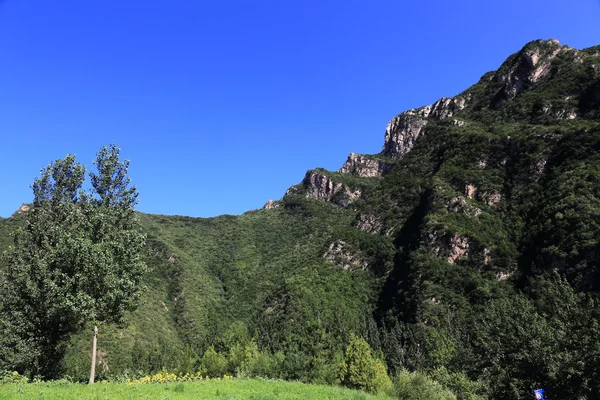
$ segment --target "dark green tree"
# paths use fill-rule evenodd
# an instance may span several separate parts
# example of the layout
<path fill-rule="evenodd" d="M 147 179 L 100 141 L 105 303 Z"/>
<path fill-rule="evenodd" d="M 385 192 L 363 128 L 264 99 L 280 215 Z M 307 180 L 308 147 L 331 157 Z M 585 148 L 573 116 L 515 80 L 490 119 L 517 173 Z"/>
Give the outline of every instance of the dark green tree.
<path fill-rule="evenodd" d="M 41 176 L 33 182 L 34 199 L 32 212 L 28 213 L 25 227 L 16 231 L 13 244 L 6 253 L 7 269 L 2 284 L 2 321 L 10 339 L 5 345 L 26 351 L 26 356 L 13 357 L 17 368 L 51 379 L 58 376 L 66 339 L 89 323 L 94 324 L 94 343 L 90 384 L 94 381 L 95 346 L 98 323 L 121 323 L 126 312 L 136 308 L 143 288 L 140 283 L 147 268 L 140 255 L 145 245 L 145 237 L 140 231 L 134 209 L 137 199 L 137 189 L 129 185 L 127 174 L 129 161 L 119 161 L 119 148 L 113 144 L 100 150 L 95 161 L 98 173 L 90 173 L 92 188 L 88 193 L 82 189 L 85 178 L 85 167 L 78 163 L 72 155 L 55 161 L 41 171 Z"/>

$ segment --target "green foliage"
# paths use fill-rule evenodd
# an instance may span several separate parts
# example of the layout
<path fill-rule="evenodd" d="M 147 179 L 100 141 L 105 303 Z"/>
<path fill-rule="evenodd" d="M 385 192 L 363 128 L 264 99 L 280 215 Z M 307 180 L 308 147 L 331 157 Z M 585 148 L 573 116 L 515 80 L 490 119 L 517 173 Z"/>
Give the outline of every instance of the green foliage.
<path fill-rule="evenodd" d="M 200 372 L 204 375 L 210 377 L 221 377 L 225 375 L 227 371 L 227 361 L 225 357 L 221 354 L 215 350 L 213 346 L 208 346 L 210 347 L 206 350 L 201 359 Z"/>
<path fill-rule="evenodd" d="M 521 295 L 510 298 L 494 300 L 489 304 L 477 323 L 476 347 L 481 358 L 477 367 L 491 383 L 492 397 L 510 399 L 522 398 L 534 386 L 543 386 L 556 398 L 594 397 L 598 394 L 596 357 L 600 343 L 598 336 L 598 309 L 594 300 L 587 296 L 576 294 L 572 288 L 560 275 L 533 282 L 534 294 L 532 299 Z"/>
<path fill-rule="evenodd" d="M 13 372 L 8 372 L 0 373 L 0 385 L 19 384 L 23 384 L 28 383 L 29 379 L 25 376 L 24 375 L 20 375 L 17 371 L 11 371 Z"/>
<path fill-rule="evenodd" d="M 121 322 L 126 312 L 135 310 L 141 294 L 140 281 L 147 267 L 140 257 L 146 237 L 140 232 L 134 210 L 137 194 L 135 188 L 128 188 L 129 181 L 126 177 L 128 163 L 118 161 L 119 149 L 112 145 L 99 151 L 97 159 L 98 174 L 91 173 L 92 189 L 89 194 L 82 190 L 86 169 L 69 154 L 64 160 L 57 160 L 41 171 L 41 176 L 33 182 L 34 197 L 33 210 L 27 213 L 25 226 L 15 232 L 13 245 L 7 252 L 5 278 L 2 282 L 2 327 L 9 339 L 5 345 L 11 349 L 14 367 L 34 375 L 42 375 L 47 378 L 58 377 L 66 341 L 87 322 Z"/>
<path fill-rule="evenodd" d="M 426 374 L 419 372 L 400 371 L 393 379 L 394 386 L 391 392 L 396 398 L 404 400 L 455 400 L 456 396 L 440 384 L 430 379 Z"/>
<path fill-rule="evenodd" d="M 483 400 L 487 398 L 486 392 L 487 392 L 485 383 L 482 381 L 473 381 L 463 372 L 450 373 L 444 366 L 436 369 L 430 374 L 430 378 L 455 394 L 458 400 Z"/>
<path fill-rule="evenodd" d="M 351 335 L 349 344 L 346 349 L 344 364 L 342 370 L 342 382 L 345 386 L 366 391 L 372 393 L 376 393 L 387 390 L 391 388 L 391 381 L 387 374 L 386 366 L 382 361 L 373 357 L 371 353 L 371 349 L 369 345 L 364 339 Z"/>
<path fill-rule="evenodd" d="M 237 379 L 235 380 L 206 380 L 191 382 L 156 383 L 148 384 L 106 383 L 95 385 L 85 385 L 59 381 L 20 385 L 18 384 L 0 385 L 0 398 L 8 400 L 39 398 L 74 400 L 118 399 L 136 400 L 155 399 L 195 399 L 218 400 L 230 399 L 243 400 L 301 400 L 308 399 L 331 400 L 390 400 L 387 395 L 373 395 L 349 389 L 274 380 L 263 380 Z"/>

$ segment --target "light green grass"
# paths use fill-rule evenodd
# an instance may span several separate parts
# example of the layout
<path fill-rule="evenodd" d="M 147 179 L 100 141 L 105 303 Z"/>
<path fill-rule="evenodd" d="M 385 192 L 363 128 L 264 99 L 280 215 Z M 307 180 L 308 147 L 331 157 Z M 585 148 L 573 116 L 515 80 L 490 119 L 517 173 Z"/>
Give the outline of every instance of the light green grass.
<path fill-rule="evenodd" d="M 311 385 L 295 382 L 257 380 L 234 380 L 232 381 L 204 381 L 180 383 L 131 385 L 111 383 L 107 384 L 98 383 L 92 386 L 87 385 L 56 382 L 25 384 L 14 384 L 0 385 L 0 400 L 23 399 L 68 400 L 72 399 L 83 400 L 104 400 L 121 399 L 128 400 L 149 399 L 156 400 L 179 399 L 234 400 L 363 400 L 386 400 L 391 398 L 384 395 L 376 396 L 357 391 L 336 387 Z"/>

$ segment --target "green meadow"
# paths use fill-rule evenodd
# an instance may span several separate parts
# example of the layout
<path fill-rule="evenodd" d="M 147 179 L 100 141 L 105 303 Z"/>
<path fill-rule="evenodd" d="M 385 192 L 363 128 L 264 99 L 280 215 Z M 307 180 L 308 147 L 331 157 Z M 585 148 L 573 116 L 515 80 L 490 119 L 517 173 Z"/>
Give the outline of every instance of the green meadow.
<path fill-rule="evenodd" d="M 390 399 L 384 395 L 375 396 L 358 391 L 337 387 L 304 384 L 297 382 L 292 382 L 261 380 L 234 380 L 226 381 L 208 380 L 192 382 L 140 384 L 112 383 L 90 385 L 61 382 L 51 382 L 24 384 L 12 384 L 0 385 L 0 399 L 5 400 L 20 399 L 75 400 L 97 400 L 122 399 L 126 400 L 149 399 L 163 400 L 172 399 L 241 400 L 308 400 L 312 399 L 327 400 L 361 400 Z"/>

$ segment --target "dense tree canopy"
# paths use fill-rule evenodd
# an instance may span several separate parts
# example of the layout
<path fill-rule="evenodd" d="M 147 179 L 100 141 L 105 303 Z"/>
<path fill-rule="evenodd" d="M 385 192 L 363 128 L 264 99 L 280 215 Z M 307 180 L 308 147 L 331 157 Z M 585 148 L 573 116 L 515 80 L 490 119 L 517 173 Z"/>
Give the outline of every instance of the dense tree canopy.
<path fill-rule="evenodd" d="M 33 208 L 26 216 L 25 226 L 15 232 L 13 244 L 6 253 L 6 270 L 2 285 L 2 320 L 7 336 L 2 350 L 8 354 L 4 362 L 12 363 L 11 367 L 48 378 L 56 377 L 60 369 L 66 339 L 90 322 L 121 322 L 126 312 L 136 308 L 142 289 L 140 282 L 147 268 L 140 255 L 146 238 L 139 229 L 134 209 L 137 195 L 136 187 L 129 187 L 127 172 L 128 162 L 119 161 L 119 149 L 114 145 L 102 149 L 96 158 L 97 173 L 91 173 L 92 190 L 84 192 L 85 168 L 71 155 L 53 162 L 41 171 L 41 175 L 32 185 L 34 195 Z"/>

